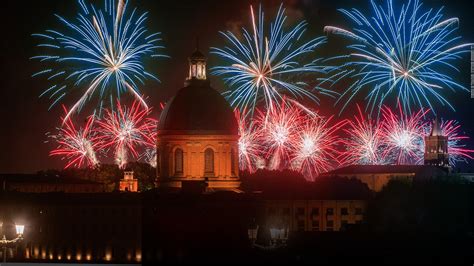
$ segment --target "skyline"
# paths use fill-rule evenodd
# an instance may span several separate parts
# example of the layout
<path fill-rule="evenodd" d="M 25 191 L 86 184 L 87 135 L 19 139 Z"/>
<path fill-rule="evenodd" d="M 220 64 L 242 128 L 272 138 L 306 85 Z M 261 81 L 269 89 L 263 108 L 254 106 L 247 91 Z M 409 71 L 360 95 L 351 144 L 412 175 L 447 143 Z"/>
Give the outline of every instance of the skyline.
<path fill-rule="evenodd" d="M 2 121 L 5 128 L 1 142 L 2 150 L 0 161 L 0 172 L 5 173 L 33 172 L 50 168 L 62 168 L 63 161 L 47 156 L 53 145 L 44 142 L 47 138 L 44 133 L 54 130 L 59 122 L 58 118 L 62 112 L 61 108 L 55 108 L 47 113 L 50 101 L 38 97 L 46 82 L 30 76 L 41 68 L 38 63 L 28 59 L 35 54 L 33 33 L 40 32 L 46 27 L 53 27 L 55 13 L 67 16 L 73 14 L 77 7 L 72 8 L 58 1 L 48 1 L 50 5 L 27 6 L 20 16 L 9 15 L 4 17 L 8 22 L 1 25 L 22 25 L 19 21 L 26 20 L 19 32 L 17 28 L 9 27 L 4 31 L 11 38 L 4 38 L 2 44 L 4 52 L 3 61 L 10 63 L 2 65 L 2 71 L 7 78 L 1 96 L 4 101 L 2 109 Z M 229 3 L 223 4 L 230 10 L 239 10 L 234 13 L 219 12 L 219 2 L 209 1 L 202 3 L 164 3 L 160 5 L 142 1 L 131 1 L 141 11 L 149 11 L 148 25 L 152 31 L 161 31 L 163 35 L 164 53 L 172 58 L 155 62 L 150 68 L 158 75 L 163 83 L 147 82 L 143 89 L 151 105 L 157 107 L 160 102 L 165 102 L 182 86 L 186 75 L 187 58 L 195 48 L 195 37 L 199 37 L 201 50 L 209 57 L 208 68 L 216 65 L 218 58 L 209 54 L 209 47 L 222 45 L 223 41 L 217 32 L 241 24 L 248 14 L 249 3 L 256 5 L 256 0 L 243 3 L 232 2 L 229 9 Z M 323 25 L 344 25 L 345 21 L 335 8 L 347 8 L 349 4 L 342 1 L 327 3 L 304 1 L 283 1 L 289 16 L 307 19 L 310 35 L 323 35 Z M 448 109 L 440 111 L 440 117 L 447 119 L 456 119 L 462 124 L 467 136 L 474 136 L 474 122 L 469 116 L 471 100 L 468 93 L 459 92 L 449 95 L 458 112 L 453 112 Z M 474 23 L 468 13 L 469 8 L 459 8 L 459 6 L 474 5 L 460 2 L 452 3 L 448 1 L 424 1 L 424 5 L 436 8 L 442 5 L 446 6 L 445 14 L 449 17 L 460 17 L 460 34 L 465 42 L 473 42 L 474 37 L 468 27 Z M 458 80 L 462 85 L 469 86 L 469 56 L 458 65 L 461 69 Z M 324 98 L 319 106 L 310 106 L 320 110 L 322 114 L 328 115 L 336 113 L 332 99 Z M 328 56 L 344 45 L 335 38 L 330 38 L 329 43 L 334 45 L 325 45 L 322 54 Z M 263 1 L 263 6 L 273 14 L 281 2 L 275 1 Z M 225 86 L 220 79 L 214 76 L 210 81 L 216 89 L 221 90 Z M 351 5 L 367 9 L 368 1 Z M 37 19 L 46 23 L 35 24 L 31 14 L 37 14 Z M 90 115 L 90 110 L 84 108 L 80 118 Z M 347 112 L 342 115 L 343 119 L 352 116 L 352 112 Z M 15 8 L 16 3 L 7 3 L 9 8 Z M 474 147 L 472 138 L 466 145 Z M 154 108 L 153 116 L 157 117 L 157 108 Z M 175 14 L 184 14 L 182 19 Z M 33 120 L 31 114 L 37 115 Z M 125 101 L 132 99 L 124 97 Z M 474 169 L 470 164 L 469 169 Z"/>

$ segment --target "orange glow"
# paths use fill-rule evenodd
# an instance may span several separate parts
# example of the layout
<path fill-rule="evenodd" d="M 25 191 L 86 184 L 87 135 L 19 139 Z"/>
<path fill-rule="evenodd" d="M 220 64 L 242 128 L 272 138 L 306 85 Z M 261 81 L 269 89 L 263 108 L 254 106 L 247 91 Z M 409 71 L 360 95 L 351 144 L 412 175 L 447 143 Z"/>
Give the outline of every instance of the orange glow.
<path fill-rule="evenodd" d="M 142 258 L 141 250 L 137 250 L 136 253 L 136 261 L 140 262 Z"/>
<path fill-rule="evenodd" d="M 107 261 L 111 261 L 112 260 L 112 256 L 110 252 L 107 252 L 105 256 L 105 260 Z"/>
<path fill-rule="evenodd" d="M 39 250 L 38 246 L 35 246 L 33 251 L 35 259 L 36 258 L 40 257 L 39 256 Z"/>

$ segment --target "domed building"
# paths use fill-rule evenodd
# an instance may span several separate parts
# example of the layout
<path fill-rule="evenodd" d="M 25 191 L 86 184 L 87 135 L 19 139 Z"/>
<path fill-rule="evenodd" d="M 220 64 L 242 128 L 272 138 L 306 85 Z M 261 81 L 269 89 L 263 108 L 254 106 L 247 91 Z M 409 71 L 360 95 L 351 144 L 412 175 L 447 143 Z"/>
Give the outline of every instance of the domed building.
<path fill-rule="evenodd" d="M 157 172 L 158 186 L 162 188 L 174 188 L 179 189 L 186 185 L 203 185 L 207 192 L 222 190 L 229 190 L 238 191 L 240 185 L 238 163 L 238 125 L 231 107 L 221 94 L 212 88 L 206 76 L 206 57 L 197 49 L 189 59 L 189 75 L 185 83 L 185 87 L 179 90 L 167 103 L 160 117 L 158 128 L 157 155 Z"/>

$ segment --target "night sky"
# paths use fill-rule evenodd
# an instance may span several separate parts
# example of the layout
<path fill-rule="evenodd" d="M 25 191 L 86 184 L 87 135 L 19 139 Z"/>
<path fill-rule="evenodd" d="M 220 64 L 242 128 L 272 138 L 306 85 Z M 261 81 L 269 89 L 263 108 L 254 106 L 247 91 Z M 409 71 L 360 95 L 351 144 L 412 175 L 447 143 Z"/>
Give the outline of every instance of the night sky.
<path fill-rule="evenodd" d="M 42 69 L 43 65 L 28 58 L 42 52 L 35 47 L 37 40 L 30 35 L 34 33 L 40 33 L 47 29 L 58 29 L 61 25 L 54 16 L 55 13 L 71 19 L 79 9 L 77 2 L 72 0 L 43 0 L 39 1 L 6 1 L 2 3 L 1 30 L 1 81 L 0 92 L 1 104 L 0 173 L 26 173 L 49 168 L 62 168 L 64 164 L 59 158 L 48 157 L 49 150 L 55 145 L 46 142 L 45 132 L 53 131 L 60 124 L 59 117 L 62 113 L 59 105 L 48 111 L 51 102 L 47 97 L 39 98 L 40 93 L 51 84 L 44 78 L 31 78 L 32 74 Z M 150 30 L 162 32 L 166 54 L 172 58 L 156 60 L 147 63 L 150 70 L 160 78 L 161 83 L 149 80 L 141 90 L 149 97 L 148 103 L 153 106 L 165 101 L 182 87 L 187 71 L 187 57 L 195 50 L 196 37 L 199 37 L 201 51 L 207 55 L 211 46 L 221 47 L 226 43 L 218 32 L 221 30 L 234 29 L 249 25 L 249 5 L 259 6 L 260 1 L 184 1 L 130 0 L 129 5 L 136 6 L 140 12 L 149 11 L 147 25 Z M 306 19 L 309 23 L 307 36 L 323 35 L 324 25 L 344 26 L 349 27 L 348 20 L 338 12 L 337 8 L 356 8 L 368 11 L 369 0 L 295 1 L 283 1 L 291 20 Z M 464 37 L 462 42 L 474 42 L 474 1 L 425 0 L 423 6 L 437 8 L 445 6 L 444 14 L 448 17 L 459 17 L 460 22 L 459 34 Z M 441 117 L 460 121 L 467 135 L 474 137 L 474 123 L 472 108 L 474 101 L 467 92 L 458 92 L 447 97 L 457 110 L 455 113 L 448 109 L 438 108 Z M 458 61 L 462 73 L 455 74 L 457 80 L 467 88 L 470 84 L 470 61 L 468 55 L 462 60 Z M 329 44 L 319 51 L 323 57 L 334 55 L 344 47 L 340 37 L 329 37 Z M 319 108 L 323 114 L 339 113 L 339 109 L 333 107 L 334 99 L 324 98 Z M 281 1 L 262 1 L 267 18 L 273 17 Z M 94 104 L 91 101 L 75 119 L 79 121 L 89 115 Z M 210 77 L 213 87 L 222 91 L 225 85 L 218 78 Z M 218 59 L 211 55 L 208 61 L 208 66 L 217 65 Z M 474 162 L 467 166 L 461 165 L 464 171 L 472 170 Z M 70 97 L 63 103 L 71 105 L 74 99 Z M 96 0 L 97 6 L 102 6 L 103 0 Z M 343 116 L 353 115 L 350 109 Z M 467 143 L 474 148 L 474 140 Z M 123 101 L 131 99 L 124 96 Z"/>

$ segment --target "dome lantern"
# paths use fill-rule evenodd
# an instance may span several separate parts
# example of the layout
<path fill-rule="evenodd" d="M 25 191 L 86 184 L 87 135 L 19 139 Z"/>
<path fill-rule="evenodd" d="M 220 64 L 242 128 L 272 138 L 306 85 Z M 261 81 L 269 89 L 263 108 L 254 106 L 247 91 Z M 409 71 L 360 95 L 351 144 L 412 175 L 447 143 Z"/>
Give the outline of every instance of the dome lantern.
<path fill-rule="evenodd" d="M 189 75 L 187 79 L 188 81 L 191 80 L 195 79 L 200 80 L 205 80 L 207 79 L 206 74 L 206 58 L 199 50 L 199 44 L 197 39 L 196 44 L 196 49 L 193 53 L 189 58 Z"/>

